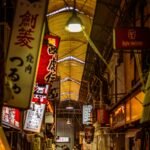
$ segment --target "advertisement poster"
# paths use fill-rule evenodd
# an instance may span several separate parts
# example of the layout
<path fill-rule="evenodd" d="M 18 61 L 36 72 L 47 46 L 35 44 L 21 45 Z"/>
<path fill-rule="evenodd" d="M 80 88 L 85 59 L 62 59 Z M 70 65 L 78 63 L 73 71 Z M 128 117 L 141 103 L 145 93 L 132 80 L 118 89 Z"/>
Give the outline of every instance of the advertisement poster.
<path fill-rule="evenodd" d="M 40 131 L 43 119 L 43 117 L 45 109 L 45 104 L 37 104 L 33 102 L 32 101 L 30 108 L 27 112 L 27 114 L 24 126 L 24 130 L 35 132 L 39 133 Z"/>
<path fill-rule="evenodd" d="M 7 139 L 5 135 L 2 127 L 0 125 L 0 150 L 11 150 L 8 143 Z"/>
<path fill-rule="evenodd" d="M 21 113 L 19 109 L 7 107 L 3 107 L 2 112 L 2 123 L 6 125 L 17 129 L 21 129 Z"/>
<path fill-rule="evenodd" d="M 24 109 L 28 109 L 31 100 L 34 82 L 36 74 L 37 66 L 38 62 L 38 58 L 40 54 L 40 50 L 41 42 L 43 35 L 45 13 L 46 13 L 47 0 L 37 1 L 30 2 L 29 0 L 18 0 L 16 6 L 16 11 L 14 17 L 13 27 L 8 50 L 8 55 L 6 65 L 6 71 L 7 77 L 11 79 L 12 85 L 12 90 L 13 98 L 7 100 L 7 106 Z"/>
<path fill-rule="evenodd" d="M 24 130 L 35 132 L 38 132 L 39 134 L 43 120 L 43 116 L 45 111 L 45 109 L 48 99 L 47 101 L 47 97 L 49 85 L 42 85 L 36 84 L 34 87 L 34 94 L 30 107 L 31 108 L 27 110 L 27 112 L 24 126 Z"/>

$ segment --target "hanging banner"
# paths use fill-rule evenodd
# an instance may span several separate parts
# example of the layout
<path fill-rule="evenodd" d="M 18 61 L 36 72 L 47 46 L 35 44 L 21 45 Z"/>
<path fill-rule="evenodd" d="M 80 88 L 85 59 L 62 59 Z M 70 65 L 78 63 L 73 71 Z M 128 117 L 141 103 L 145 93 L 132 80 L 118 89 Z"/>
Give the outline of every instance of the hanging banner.
<path fill-rule="evenodd" d="M 59 44 L 60 38 L 58 36 L 46 35 L 45 34 L 44 41 L 42 47 L 40 58 L 38 69 L 37 75 L 36 82 L 42 84 L 49 83 L 55 80 L 56 79 L 56 75 L 57 63 L 58 57 L 57 52 Z"/>
<path fill-rule="evenodd" d="M 122 49 L 126 50 L 133 49 L 139 50 L 144 49 L 149 49 L 150 47 L 150 41 L 149 43 L 150 36 L 150 32 L 149 28 L 143 27 L 145 28 L 139 27 L 132 28 L 128 27 L 130 28 L 117 28 L 113 30 L 113 48 L 116 49 Z"/>
<path fill-rule="evenodd" d="M 50 89 L 48 93 L 48 99 L 50 99 L 50 101 L 55 101 L 53 100 L 58 101 L 60 100 L 60 77 L 57 77 L 57 79 L 53 81 L 50 85 Z"/>
<path fill-rule="evenodd" d="M 24 130 L 35 132 L 39 133 L 40 131 L 43 119 L 43 117 L 45 109 L 45 104 L 39 104 L 32 102 L 30 106 L 30 108 L 27 112 L 26 118 L 24 126 Z"/>
<path fill-rule="evenodd" d="M 6 72 L 7 76 L 11 79 L 12 83 L 13 98 L 7 102 L 8 107 L 9 106 L 16 107 L 23 109 L 28 109 L 31 98 L 33 89 L 35 74 L 36 76 L 36 67 L 38 60 L 40 46 L 43 32 L 42 33 L 43 29 L 45 14 L 46 12 L 47 0 L 37 1 L 31 2 L 28 0 L 18 0 L 17 3 L 16 8 L 16 12 L 14 17 L 14 21 L 12 31 L 9 47 L 8 52 L 8 54 L 6 66 Z"/>
<path fill-rule="evenodd" d="M 27 110 L 27 114 L 25 119 L 24 130 L 35 132 L 38 132 L 39 134 L 43 120 L 44 113 L 45 111 L 45 107 L 47 103 L 48 102 L 47 97 L 49 86 L 50 85 L 40 85 L 36 84 L 34 88 L 34 95 L 32 99 L 31 106 L 30 104 L 30 108 L 31 109 Z"/>
<path fill-rule="evenodd" d="M 83 105 L 83 109 L 82 118 L 82 123 L 87 125 L 91 123 L 92 121 L 92 117 L 91 119 L 92 115 L 91 117 L 92 107 L 93 109 L 92 105 Z"/>
<path fill-rule="evenodd" d="M 108 110 L 104 107 L 100 107 L 102 108 L 97 109 L 97 121 L 100 125 L 101 123 L 101 126 L 105 126 L 109 124 L 109 115 Z"/>
<path fill-rule="evenodd" d="M 8 107 L 3 107 L 2 112 L 2 123 L 6 125 L 17 129 L 21 129 L 21 113 L 19 109 Z"/>

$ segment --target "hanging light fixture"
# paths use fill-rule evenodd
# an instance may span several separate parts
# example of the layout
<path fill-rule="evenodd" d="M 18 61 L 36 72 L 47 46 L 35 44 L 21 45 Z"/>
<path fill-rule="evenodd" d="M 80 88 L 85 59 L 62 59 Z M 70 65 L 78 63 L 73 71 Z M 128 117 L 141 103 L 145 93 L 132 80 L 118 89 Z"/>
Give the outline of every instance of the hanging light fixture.
<path fill-rule="evenodd" d="M 84 27 L 81 20 L 77 15 L 77 13 L 75 9 L 76 5 L 76 1 L 74 0 L 74 8 L 72 14 L 72 15 L 67 22 L 65 29 L 70 32 L 81 32 L 84 28 Z"/>
<path fill-rule="evenodd" d="M 66 25 L 66 28 L 65 29 L 70 32 L 81 32 L 84 28 L 84 27 L 81 20 L 77 15 L 76 12 L 73 12 L 72 16 L 70 17 Z"/>
<path fill-rule="evenodd" d="M 66 110 L 73 110 L 74 108 L 72 104 L 71 105 L 71 100 L 69 98 L 68 103 L 67 107 L 66 105 Z"/>
<path fill-rule="evenodd" d="M 71 124 L 71 119 L 69 117 L 69 111 L 68 113 L 68 117 L 66 123 L 67 125 L 71 125 L 72 123 Z"/>
<path fill-rule="evenodd" d="M 69 125 L 71 124 L 71 122 L 69 118 L 68 117 L 66 124 Z"/>
<path fill-rule="evenodd" d="M 66 110 L 73 110 L 75 108 L 70 104 L 69 103 L 67 107 L 66 105 Z"/>

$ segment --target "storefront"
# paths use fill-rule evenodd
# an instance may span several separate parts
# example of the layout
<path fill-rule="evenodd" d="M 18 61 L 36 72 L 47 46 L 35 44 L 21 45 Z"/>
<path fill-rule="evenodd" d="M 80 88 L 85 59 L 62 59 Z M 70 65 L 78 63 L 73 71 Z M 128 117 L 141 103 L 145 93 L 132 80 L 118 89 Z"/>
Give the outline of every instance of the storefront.
<path fill-rule="evenodd" d="M 117 146 L 118 148 L 120 144 L 125 144 L 124 146 L 126 150 L 136 150 L 140 149 L 141 144 L 140 143 L 141 141 L 137 138 L 137 134 L 140 132 L 141 128 L 140 121 L 142 113 L 143 108 L 144 92 L 140 90 L 136 90 L 138 91 L 132 93 L 131 95 L 127 97 L 127 99 L 118 106 L 111 112 L 110 119 L 110 123 L 112 132 L 116 133 L 117 131 L 118 140 L 116 140 L 117 137 L 114 137 L 113 140 L 113 145 L 119 145 Z M 120 141 L 124 139 L 125 141 L 125 143 Z"/>

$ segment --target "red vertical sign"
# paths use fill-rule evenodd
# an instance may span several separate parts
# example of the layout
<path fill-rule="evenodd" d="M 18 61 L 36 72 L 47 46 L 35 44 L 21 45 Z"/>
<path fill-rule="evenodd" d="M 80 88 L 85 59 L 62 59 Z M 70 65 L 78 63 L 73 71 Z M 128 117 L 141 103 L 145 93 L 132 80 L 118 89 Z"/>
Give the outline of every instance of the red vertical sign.
<path fill-rule="evenodd" d="M 44 40 L 41 53 L 38 69 L 36 81 L 37 83 L 42 84 L 49 83 L 55 80 L 56 78 L 57 61 L 58 57 L 57 52 L 59 44 L 60 38 L 58 36 L 46 35 L 44 39 Z"/>

